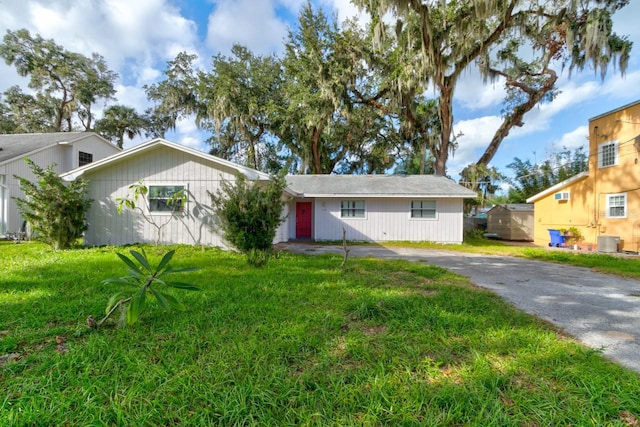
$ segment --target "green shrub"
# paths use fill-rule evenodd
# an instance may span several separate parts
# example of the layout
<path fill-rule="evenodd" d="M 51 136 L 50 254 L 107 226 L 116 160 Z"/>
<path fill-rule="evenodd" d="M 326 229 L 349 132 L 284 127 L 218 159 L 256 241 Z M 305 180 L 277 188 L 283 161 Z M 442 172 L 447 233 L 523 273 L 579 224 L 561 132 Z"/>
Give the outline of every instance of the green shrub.
<path fill-rule="evenodd" d="M 213 204 L 217 212 L 220 227 L 223 232 L 224 239 L 235 248 L 247 256 L 247 260 L 251 265 L 260 266 L 266 264 L 271 253 L 276 232 L 278 227 L 283 221 L 282 213 L 285 202 L 283 198 L 283 190 L 287 186 L 283 177 L 274 177 L 266 183 L 258 182 L 250 182 L 242 175 L 238 175 L 235 183 L 223 181 L 221 189 L 215 194 L 209 192 Z"/>
<path fill-rule="evenodd" d="M 55 164 L 48 166 L 45 170 L 29 159 L 25 159 L 33 173 L 37 178 L 37 182 L 34 183 L 23 177 L 15 176 L 19 181 L 20 188 L 26 195 L 26 199 L 14 198 L 16 203 L 24 218 L 30 225 L 33 231 L 46 243 L 50 245 L 55 249 L 62 249 L 70 247 L 82 234 L 86 229 L 85 215 L 91 204 L 92 200 L 86 198 L 88 190 L 86 181 L 81 179 L 65 183 L 58 175 L 54 169 Z"/>

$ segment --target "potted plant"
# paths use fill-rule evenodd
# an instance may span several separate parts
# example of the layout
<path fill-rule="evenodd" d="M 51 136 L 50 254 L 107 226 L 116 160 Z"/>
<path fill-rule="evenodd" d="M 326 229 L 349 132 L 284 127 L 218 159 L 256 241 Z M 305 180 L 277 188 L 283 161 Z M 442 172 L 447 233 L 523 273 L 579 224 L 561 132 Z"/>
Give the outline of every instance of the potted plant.
<path fill-rule="evenodd" d="M 580 231 L 574 226 L 564 229 L 560 229 L 560 231 L 565 237 L 565 242 L 568 247 L 574 246 L 574 249 L 580 249 L 576 246 L 583 241 L 583 237 Z"/>

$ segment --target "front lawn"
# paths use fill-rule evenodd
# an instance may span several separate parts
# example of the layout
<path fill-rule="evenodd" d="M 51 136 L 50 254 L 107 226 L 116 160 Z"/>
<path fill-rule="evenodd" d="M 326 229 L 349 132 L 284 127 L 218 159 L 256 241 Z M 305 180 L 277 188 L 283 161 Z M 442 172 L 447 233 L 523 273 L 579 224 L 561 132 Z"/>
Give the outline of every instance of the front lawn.
<path fill-rule="evenodd" d="M 512 245 L 499 241 L 474 237 L 465 237 L 464 243 L 447 245 L 428 242 L 385 242 L 384 244 L 390 246 L 400 246 L 427 249 L 434 249 L 487 254 L 521 257 L 543 261 L 561 263 L 590 268 L 598 272 L 636 279 L 640 279 L 640 256 L 635 255 L 625 256 L 621 254 L 614 255 L 583 250 L 575 251 L 571 249 L 563 248 L 533 247 Z"/>
<path fill-rule="evenodd" d="M 0 243 L 0 426 L 64 425 L 121 426 L 244 425 L 471 425 L 492 426 L 601 425 L 636 426 L 640 417 L 640 376 L 605 360 L 600 353 L 581 346 L 544 323 L 512 308 L 500 298 L 443 269 L 417 263 L 350 258 L 342 271 L 340 255 L 305 256 L 283 253 L 262 269 L 249 268 L 241 256 L 217 250 L 179 246 L 173 262 L 174 267 L 200 267 L 198 271 L 186 273 L 179 280 L 200 285 L 201 292 L 172 292 L 187 305 L 187 312 L 167 313 L 152 303 L 133 327 L 87 329 L 86 316 L 101 317 L 107 301 L 120 285 L 102 285 L 101 280 L 125 274 L 115 248 L 80 249 L 54 252 L 36 242 L 19 245 Z M 144 248 L 157 259 L 167 248 Z"/>

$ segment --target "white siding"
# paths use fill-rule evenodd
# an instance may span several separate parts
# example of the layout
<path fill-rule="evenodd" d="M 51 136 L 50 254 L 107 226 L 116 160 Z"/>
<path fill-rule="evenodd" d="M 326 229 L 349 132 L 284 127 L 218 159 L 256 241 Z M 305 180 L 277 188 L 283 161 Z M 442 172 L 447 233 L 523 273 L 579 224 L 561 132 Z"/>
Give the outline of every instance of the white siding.
<path fill-rule="evenodd" d="M 116 146 L 106 142 L 96 135 L 92 134 L 73 143 L 67 152 L 67 157 L 65 160 L 65 172 L 79 167 L 79 152 L 85 152 L 93 155 L 93 162 L 100 160 L 117 153 L 121 151 Z"/>
<path fill-rule="evenodd" d="M 32 161 L 43 169 L 55 163 L 54 170 L 58 173 L 66 172 L 76 167 L 78 163 L 77 152 L 82 151 L 93 153 L 94 162 L 121 151 L 105 142 L 95 135 L 91 135 L 71 145 L 56 145 L 37 152 L 28 156 Z M 24 198 L 24 194 L 20 189 L 18 180 L 14 178 L 14 175 L 26 178 L 30 181 L 35 181 L 35 177 L 23 158 L 17 158 L 0 167 L 0 174 L 6 175 L 6 227 L 4 231 L 15 232 L 22 226 L 23 220 L 15 202 L 11 197 Z M 71 156 L 75 156 L 75 164 Z M 2 231 L 0 224 L 0 235 Z"/>
<path fill-rule="evenodd" d="M 16 175 L 25 178 L 32 182 L 37 179 L 23 158 L 19 158 L 4 165 L 4 172 L 0 172 L 6 175 L 7 187 L 7 208 L 6 206 L 7 218 L 6 231 L 11 232 L 16 232 L 22 227 L 23 220 L 15 202 L 12 197 L 22 198 L 26 197 L 20 189 L 18 180 L 13 177 Z M 53 163 L 57 164 L 54 169 L 59 173 L 63 172 L 62 164 L 64 160 L 63 151 L 57 146 L 35 153 L 29 157 L 32 161 L 44 169 Z"/>
<path fill-rule="evenodd" d="M 187 191 L 188 199 L 183 213 L 174 215 L 161 214 L 152 215 L 157 224 L 169 220 L 162 233 L 161 244 L 172 243 L 227 247 L 215 223 L 215 215 L 208 192 L 215 194 L 220 187 L 222 180 L 235 181 L 235 170 L 217 165 L 192 155 L 163 146 L 153 150 L 144 152 L 140 155 L 127 157 L 121 161 L 95 171 L 91 171 L 84 177 L 90 181 L 90 196 L 94 201 L 88 213 L 89 228 L 85 234 L 85 245 L 118 245 L 147 242 L 154 242 L 156 238 L 156 229 L 146 221 L 140 212 L 125 208 L 120 216 L 117 212 L 117 198 L 123 198 L 131 194 L 128 187 L 140 181 L 145 185 L 183 185 Z M 275 241 L 286 240 L 286 226 L 278 230 Z M 146 199 L 139 199 L 137 205 L 141 207 L 148 213 Z"/>
<path fill-rule="evenodd" d="M 340 207 L 341 199 L 315 199 L 314 206 L 313 234 L 315 240 L 342 240 L 342 226 L 346 231 L 346 239 L 356 241 L 430 241 L 444 243 L 461 243 L 463 238 L 463 208 L 462 199 L 434 199 L 437 203 L 437 214 L 436 219 L 414 219 L 410 217 L 411 199 L 382 199 L 365 199 L 365 218 L 341 218 Z M 353 200 L 359 199 L 354 196 Z"/>

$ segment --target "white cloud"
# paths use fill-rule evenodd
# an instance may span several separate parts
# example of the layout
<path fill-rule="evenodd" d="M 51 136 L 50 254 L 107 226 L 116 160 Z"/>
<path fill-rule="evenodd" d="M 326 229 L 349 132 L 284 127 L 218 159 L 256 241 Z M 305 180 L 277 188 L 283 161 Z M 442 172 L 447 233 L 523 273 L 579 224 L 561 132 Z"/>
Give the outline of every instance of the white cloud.
<path fill-rule="evenodd" d="M 454 124 L 454 134 L 463 133 L 457 139 L 458 143 L 458 147 L 453 156 L 450 155 L 447 169 L 449 174 L 457 174 L 466 166 L 470 163 L 477 161 L 483 151 L 489 144 L 496 130 L 499 126 L 502 120 L 499 116 L 486 116 L 468 120 L 462 120 Z"/>
<path fill-rule="evenodd" d="M 338 20 L 341 23 L 349 19 L 355 19 L 363 29 L 370 21 L 370 16 L 355 5 L 349 0 L 322 0 L 322 2 L 331 8 L 336 12 Z"/>
<path fill-rule="evenodd" d="M 589 135 L 588 125 L 583 125 L 571 131 L 560 136 L 560 138 L 552 142 L 548 148 L 548 151 L 552 153 L 556 153 L 560 151 L 565 148 L 571 149 L 571 150 L 588 145 L 588 133 Z"/>
<path fill-rule="evenodd" d="M 638 97 L 637 88 L 640 88 L 640 70 L 636 70 L 628 73 L 623 77 L 618 73 L 608 78 L 603 85 L 602 89 L 602 94 L 618 98 L 627 98 L 631 95 Z"/>
<path fill-rule="evenodd" d="M 271 0 L 240 0 L 234 1 L 224 0 L 218 2 L 216 7 L 209 17 L 207 39 L 207 44 L 211 49 L 227 53 L 235 43 L 247 46 L 255 53 L 262 54 L 268 54 L 281 51 L 283 47 L 283 41 L 287 34 L 287 24 L 276 15 L 274 5 Z"/>
<path fill-rule="evenodd" d="M 453 98 L 465 108 L 472 111 L 492 107 L 498 107 L 502 102 L 506 95 L 504 87 L 504 78 L 499 78 L 492 82 L 490 81 L 485 82 L 477 69 L 467 71 L 458 82 Z"/>
<path fill-rule="evenodd" d="M 116 69 L 121 67 L 127 57 L 134 62 L 148 64 L 173 58 L 180 50 L 194 51 L 196 44 L 196 28 L 195 23 L 181 16 L 178 9 L 172 6 L 165 0 L 121 0 L 73 2 L 57 0 L 40 3 L 36 1 L 26 2 L 30 20 L 21 24 L 46 38 L 53 38 L 67 49 L 87 54 L 98 51 Z"/>

